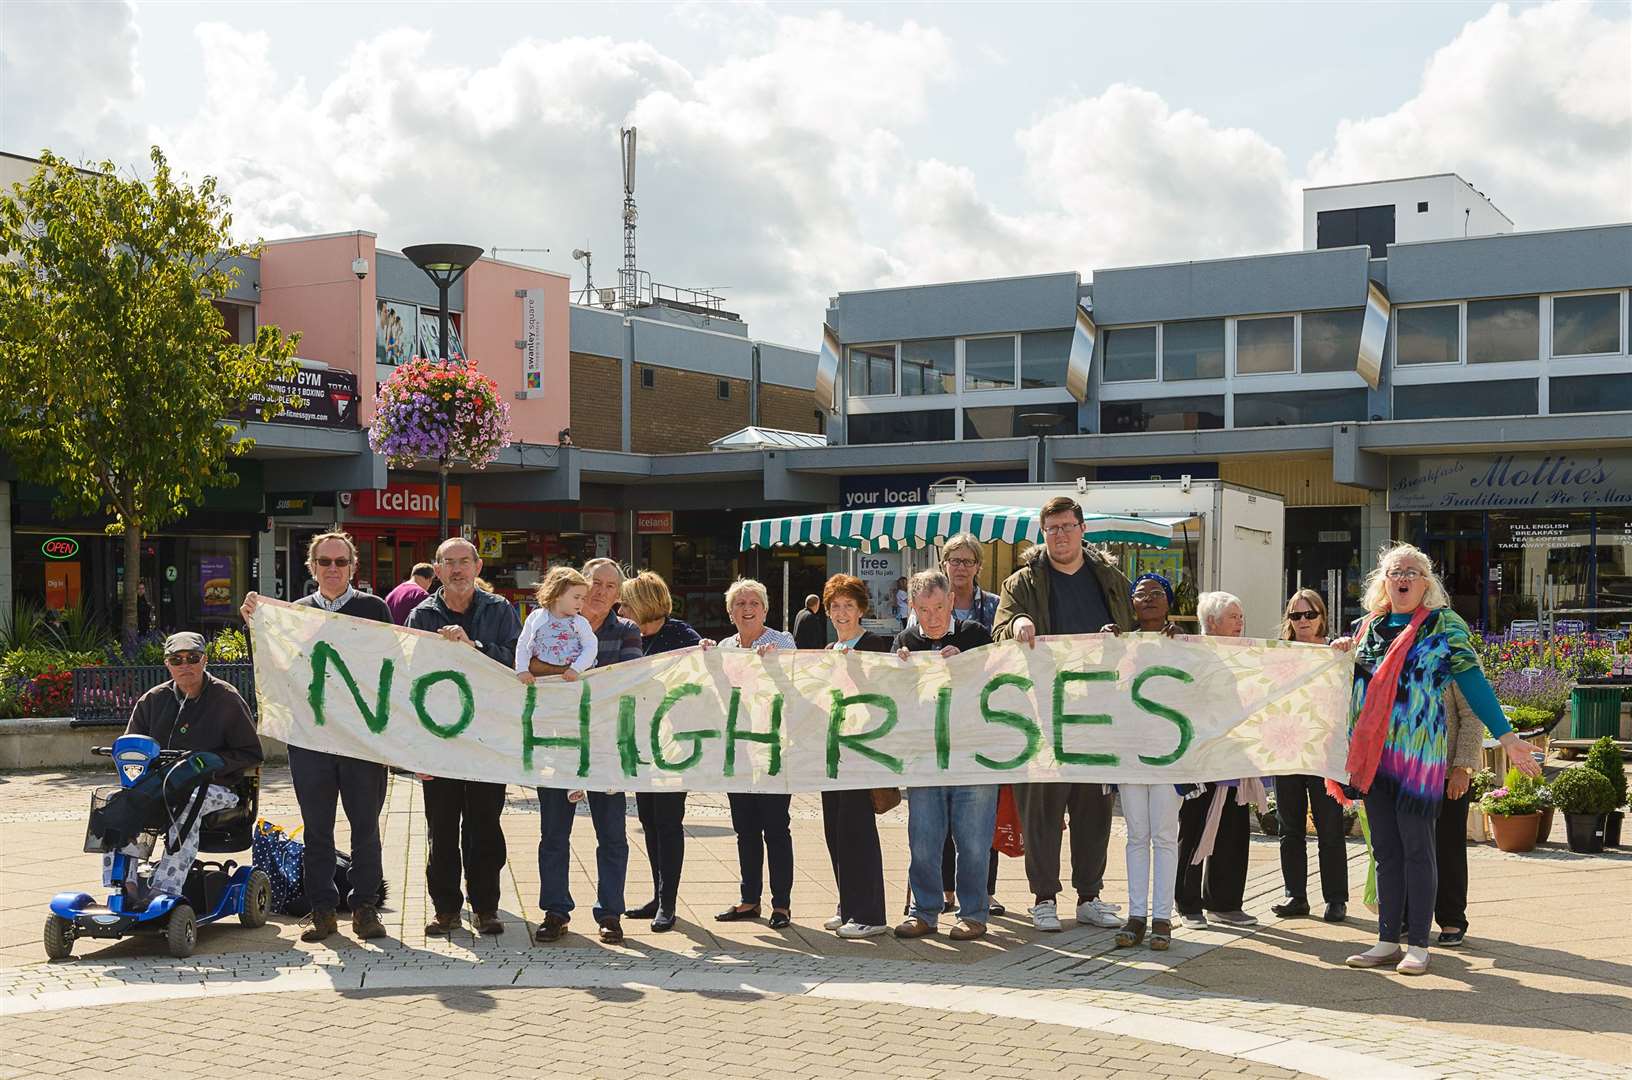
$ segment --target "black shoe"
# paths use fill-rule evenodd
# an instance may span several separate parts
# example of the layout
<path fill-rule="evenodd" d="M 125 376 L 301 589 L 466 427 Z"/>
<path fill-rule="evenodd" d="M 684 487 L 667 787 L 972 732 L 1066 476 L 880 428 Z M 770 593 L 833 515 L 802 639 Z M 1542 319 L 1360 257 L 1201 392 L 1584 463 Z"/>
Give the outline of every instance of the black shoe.
<path fill-rule="evenodd" d="M 676 915 L 672 912 L 659 910 L 652 920 L 651 928 L 654 933 L 662 933 L 672 931 L 676 924 Z"/>
<path fill-rule="evenodd" d="M 992 917 L 1000 917 L 1006 915 L 1006 907 L 994 899 L 990 902 L 989 909 L 989 915 Z"/>
<path fill-rule="evenodd" d="M 720 922 L 744 921 L 758 919 L 761 914 L 761 908 L 759 904 L 755 904 L 745 909 L 737 906 L 733 906 L 715 915 L 714 920 Z"/>
<path fill-rule="evenodd" d="M 559 940 L 565 932 L 569 919 L 553 912 L 546 912 L 540 925 L 534 932 L 533 939 L 536 943 L 544 944 Z"/>
<path fill-rule="evenodd" d="M 1329 923 L 1343 923 L 1346 919 L 1346 903 L 1331 903 L 1326 905 L 1322 919 Z"/>
<path fill-rule="evenodd" d="M 1289 898 L 1281 903 L 1272 906 L 1272 911 L 1277 917 L 1286 918 L 1305 916 L 1309 915 L 1311 910 L 1306 899 L 1299 898 Z"/>
<path fill-rule="evenodd" d="M 1450 928 L 1442 929 L 1437 939 L 1437 944 L 1441 947 L 1453 948 L 1463 946 L 1467 930 L 1463 928 Z"/>
<path fill-rule="evenodd" d="M 791 924 L 791 919 L 788 913 L 777 911 L 773 911 L 768 924 L 771 929 L 776 930 L 787 929 Z"/>
<path fill-rule="evenodd" d="M 654 899 L 638 908 L 628 910 L 624 913 L 626 917 L 633 919 L 653 919 L 658 913 L 659 907 L 658 900 Z"/>

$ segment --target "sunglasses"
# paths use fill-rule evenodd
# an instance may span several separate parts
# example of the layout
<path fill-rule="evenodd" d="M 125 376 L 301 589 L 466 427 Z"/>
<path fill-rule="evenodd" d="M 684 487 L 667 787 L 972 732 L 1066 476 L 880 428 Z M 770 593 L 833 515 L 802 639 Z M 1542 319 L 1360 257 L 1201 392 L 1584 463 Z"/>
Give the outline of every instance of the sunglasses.
<path fill-rule="evenodd" d="M 1297 611 L 1295 612 L 1288 612 L 1285 617 L 1292 621 L 1306 621 L 1315 620 L 1320 617 L 1318 612 L 1312 611 Z"/>
<path fill-rule="evenodd" d="M 204 656 L 198 652 L 185 652 L 183 653 L 170 654 L 165 657 L 166 664 L 173 666 L 192 666 L 201 663 Z"/>
<path fill-rule="evenodd" d="M 316 564 L 322 567 L 338 567 L 343 568 L 349 566 L 351 561 L 349 557 L 333 557 L 317 556 L 314 560 Z"/>

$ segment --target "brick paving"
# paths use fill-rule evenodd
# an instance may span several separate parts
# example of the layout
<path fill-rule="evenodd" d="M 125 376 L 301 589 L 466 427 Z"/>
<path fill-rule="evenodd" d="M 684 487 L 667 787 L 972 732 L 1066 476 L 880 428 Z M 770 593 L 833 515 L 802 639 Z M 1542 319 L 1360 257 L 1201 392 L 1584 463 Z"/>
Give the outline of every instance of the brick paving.
<path fill-rule="evenodd" d="M 1077 1056 L 1047 1068 L 1057 1075 L 1163 1075 L 1142 1061 L 1175 1065 L 1177 1076 L 1284 1067 L 1317 1076 L 1632 1076 L 1632 967 L 1632 932 L 1597 897 L 1628 894 L 1632 863 L 1626 856 L 1584 857 L 1552 850 L 1523 857 L 1472 848 L 1475 939 L 1461 955 L 1437 950 L 1431 976 L 1414 980 L 1335 967 L 1373 931 L 1357 902 L 1348 925 L 1273 920 L 1266 909 L 1280 894 L 1274 843 L 1255 838 L 1247 907 L 1269 923 L 1255 931 L 1180 931 L 1169 954 L 1113 950 L 1110 931 L 1067 924 L 1064 934 L 1038 934 L 1021 917 L 998 918 L 985 942 L 840 940 L 818 928 L 834 904 L 815 797 L 795 799 L 795 927 L 774 933 L 762 923 L 714 924 L 711 915 L 736 899 L 735 851 L 724 796 L 692 796 L 679 930 L 662 936 L 629 922 L 627 944 L 612 949 L 577 933 L 552 946 L 533 946 L 526 937 L 536 922 L 536 803 L 515 788 L 504 821 L 511 857 L 505 880 L 505 935 L 484 939 L 463 930 L 447 941 L 424 937 L 423 824 L 415 781 L 394 777 L 384 824 L 393 940 L 363 945 L 342 934 L 321 946 L 302 945 L 290 919 L 251 932 L 232 925 L 203 928 L 195 957 L 171 961 L 155 941 L 82 942 L 72 963 L 43 963 L 38 930 L 51 892 L 95 883 L 94 858 L 78 852 L 89 791 L 100 774 L 13 774 L 0 783 L 0 1003 L 7 1025 L 46 1023 L 75 1008 L 74 1032 L 93 1027 L 84 1021 L 139 1008 L 189 1020 L 179 1028 L 233 1031 L 310 999 L 353 1016 L 355 1001 L 522 1002 L 561 1040 L 555 1012 L 589 1001 L 637 1016 L 642 1003 L 665 1003 L 674 1027 L 712 1031 L 698 1004 L 797 1010 L 823 1003 L 843 1013 L 842 1045 L 891 1032 L 888 1010 L 899 1008 L 981 1032 L 1012 1030 L 1001 1023 L 1036 1025 L 1029 1048 L 1070 1047 Z M 894 904 L 905 894 L 905 817 L 899 809 L 881 820 L 887 883 Z M 580 820 L 574 843 L 573 890 L 585 914 L 592 897 L 593 831 Z M 298 821 L 285 770 L 269 769 L 265 779 L 263 812 L 286 825 Z M 650 881 L 638 828 L 631 819 L 630 904 L 642 902 Z M 707 1035 L 703 1047 L 721 1053 L 762 1045 L 758 1027 Z M 1030 1058 L 1002 1064 L 969 1058 L 958 1075 L 1037 1075 Z M 1023 909 L 1023 874 L 1017 861 L 1003 860 L 998 897 Z M 463 1035 L 466 1019 L 492 1010 L 453 1006 L 428 1029 Z M 574 1075 L 642 1075 L 634 1057 L 619 1063 L 598 1059 Z M 1113 839 L 1107 898 L 1123 895 L 1120 844 Z M 672 1063 L 667 1075 L 732 1074 L 719 1057 L 719 1067 Z M 363 1025 L 352 1042 L 386 1053 L 394 1044 Z M 887 1054 L 842 1069 L 890 1074 Z M 836 1075 L 824 1060 L 801 1075 Z M 1146 1058 L 1121 1054 L 1123 1046 L 1145 1047 Z"/>

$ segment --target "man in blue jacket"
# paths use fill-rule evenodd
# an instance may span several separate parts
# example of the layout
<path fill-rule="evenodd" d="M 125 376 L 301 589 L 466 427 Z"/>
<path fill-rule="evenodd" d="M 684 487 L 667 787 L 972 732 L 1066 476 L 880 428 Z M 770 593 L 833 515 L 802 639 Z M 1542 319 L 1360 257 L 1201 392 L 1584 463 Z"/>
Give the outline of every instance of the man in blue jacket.
<path fill-rule="evenodd" d="M 427 888 L 434 914 L 425 931 L 429 935 L 448 936 L 459 924 L 460 912 L 467 893 L 479 932 L 488 936 L 504 931 L 498 912 L 501 871 L 506 861 L 506 846 L 500 823 L 505 797 L 505 784 L 441 778 L 421 774 L 429 843 L 426 872 Z M 515 609 L 506 598 L 479 589 L 476 583 L 483 564 L 473 543 L 455 536 L 439 545 L 436 557 L 437 575 L 444 584 L 409 613 L 407 627 L 437 632 L 447 640 L 470 646 L 511 672 L 521 625 Z M 462 862 L 465 893 L 460 892 Z"/>

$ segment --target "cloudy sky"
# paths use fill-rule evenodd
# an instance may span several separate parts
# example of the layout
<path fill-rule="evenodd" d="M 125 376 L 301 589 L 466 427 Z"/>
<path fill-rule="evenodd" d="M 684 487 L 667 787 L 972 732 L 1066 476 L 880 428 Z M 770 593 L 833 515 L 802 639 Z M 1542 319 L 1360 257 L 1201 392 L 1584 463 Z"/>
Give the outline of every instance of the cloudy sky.
<path fill-rule="evenodd" d="M 1456 170 L 1527 230 L 1632 219 L 1632 5 L 1604 4 L 712 4 L 9 3 L 0 8 L 0 149 L 142 165 L 145 145 L 157 142 L 188 173 L 218 175 L 245 236 L 275 237 L 366 228 L 388 247 L 433 240 L 552 249 L 549 255 L 510 257 L 582 276 L 569 251 L 594 249 L 598 284 L 613 285 L 620 255 L 618 127 L 639 126 L 640 265 L 662 283 L 720 289 L 758 337 L 814 348 L 827 296 L 875 286 L 1266 252 L 1298 247 L 1298 191 L 1302 186 Z"/>

